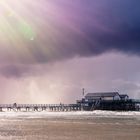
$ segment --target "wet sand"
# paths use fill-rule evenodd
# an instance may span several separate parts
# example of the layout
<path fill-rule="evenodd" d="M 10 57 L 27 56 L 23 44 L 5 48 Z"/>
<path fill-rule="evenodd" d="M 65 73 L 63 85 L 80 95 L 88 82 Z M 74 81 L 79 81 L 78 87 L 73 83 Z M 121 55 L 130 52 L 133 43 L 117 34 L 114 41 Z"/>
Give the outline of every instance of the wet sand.
<path fill-rule="evenodd" d="M 70 117 L 55 117 L 33 118 L 24 118 L 24 117 L 17 118 L 11 117 L 13 118 L 0 118 L 0 140 L 140 140 L 140 119 L 138 118 L 118 117 L 120 118 L 110 117 L 100 117 L 96 116 L 98 117 L 84 117 L 80 118 Z"/>

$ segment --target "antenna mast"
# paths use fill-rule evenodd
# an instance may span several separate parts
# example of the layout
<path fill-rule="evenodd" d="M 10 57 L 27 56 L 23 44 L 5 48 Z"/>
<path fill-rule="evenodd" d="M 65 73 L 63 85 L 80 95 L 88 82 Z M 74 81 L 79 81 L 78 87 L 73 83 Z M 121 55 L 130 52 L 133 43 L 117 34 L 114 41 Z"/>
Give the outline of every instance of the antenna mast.
<path fill-rule="evenodd" d="M 83 87 L 82 91 L 83 97 L 84 99 L 85 93 L 85 89 Z"/>

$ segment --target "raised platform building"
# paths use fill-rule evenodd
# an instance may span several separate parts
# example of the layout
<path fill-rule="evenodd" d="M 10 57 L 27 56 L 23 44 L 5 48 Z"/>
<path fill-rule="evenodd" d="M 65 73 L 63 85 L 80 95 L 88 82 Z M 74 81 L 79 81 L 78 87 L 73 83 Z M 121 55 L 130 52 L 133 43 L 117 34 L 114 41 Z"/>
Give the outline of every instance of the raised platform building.
<path fill-rule="evenodd" d="M 84 111 L 85 110 L 98 110 L 96 109 L 101 110 L 116 110 L 133 111 L 140 110 L 140 100 L 137 100 L 129 99 L 129 96 L 126 94 L 120 94 L 117 92 L 99 92 L 97 93 L 87 93 L 84 98 L 81 99 L 83 100 L 77 100 L 77 104 L 81 105 Z"/>

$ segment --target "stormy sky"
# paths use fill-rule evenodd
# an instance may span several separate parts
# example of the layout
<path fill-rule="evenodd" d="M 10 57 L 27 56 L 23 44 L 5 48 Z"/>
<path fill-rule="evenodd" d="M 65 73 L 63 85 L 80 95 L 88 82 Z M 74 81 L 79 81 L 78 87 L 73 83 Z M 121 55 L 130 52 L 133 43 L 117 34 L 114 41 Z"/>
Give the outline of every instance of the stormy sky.
<path fill-rule="evenodd" d="M 0 98 L 0 103 L 11 103 L 15 102 L 20 103 L 58 103 L 62 102 L 67 103 L 75 102 L 76 99 L 81 98 L 81 90 L 84 86 L 86 92 L 109 91 L 118 91 L 121 93 L 127 94 L 134 98 L 140 98 L 140 17 L 140 2 L 137 0 L 85 0 L 36 0 L 1 0 L 0 3 Z"/>

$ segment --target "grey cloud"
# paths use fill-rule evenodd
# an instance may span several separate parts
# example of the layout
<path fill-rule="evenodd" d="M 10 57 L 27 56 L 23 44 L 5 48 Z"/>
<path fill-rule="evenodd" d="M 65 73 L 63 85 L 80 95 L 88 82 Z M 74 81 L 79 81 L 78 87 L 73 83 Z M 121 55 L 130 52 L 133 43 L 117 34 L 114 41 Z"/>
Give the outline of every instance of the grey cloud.
<path fill-rule="evenodd" d="M 21 65 L 4 65 L 6 66 L 1 66 L 0 69 L 0 73 L 4 76 L 8 78 L 15 78 L 25 76 L 28 72 L 29 74 L 30 70 L 29 67 L 28 67 Z"/>

